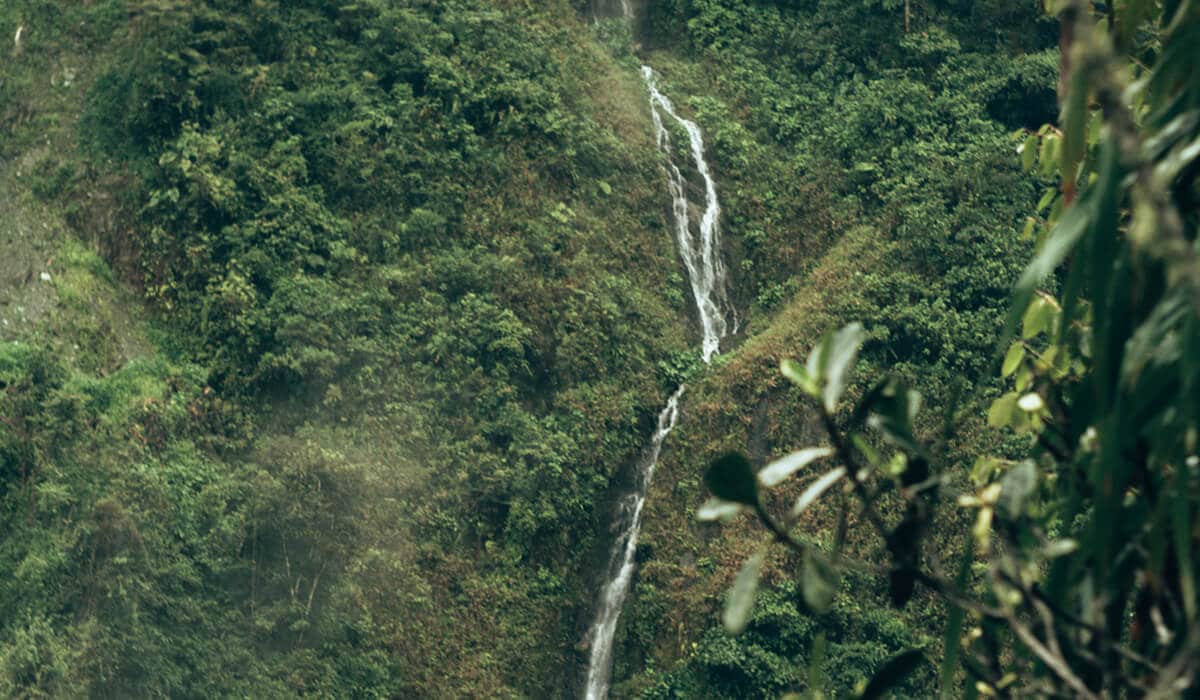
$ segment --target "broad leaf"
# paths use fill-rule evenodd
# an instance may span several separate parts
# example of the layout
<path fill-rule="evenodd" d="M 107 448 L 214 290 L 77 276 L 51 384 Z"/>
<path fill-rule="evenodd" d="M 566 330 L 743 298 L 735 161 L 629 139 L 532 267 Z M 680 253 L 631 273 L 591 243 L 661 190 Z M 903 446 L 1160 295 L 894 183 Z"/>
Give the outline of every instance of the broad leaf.
<path fill-rule="evenodd" d="M 819 459 L 833 455 L 833 450 L 826 447 L 812 447 L 797 451 L 770 463 L 758 473 L 758 478 L 762 485 L 769 488 L 781 483 L 798 470 Z"/>
<path fill-rule="evenodd" d="M 1047 295 L 1038 293 L 1033 299 L 1026 310 L 1022 322 L 1022 335 L 1024 339 L 1031 339 L 1041 333 L 1050 333 L 1055 327 L 1058 319 L 1059 309 L 1058 303 Z"/>
<path fill-rule="evenodd" d="M 728 596 L 722 619 L 723 625 L 730 634 L 739 634 L 744 631 L 749 621 L 752 612 L 765 554 L 764 550 L 760 549 L 745 562 L 738 574 Z"/>
<path fill-rule="evenodd" d="M 1069 209 L 1050 234 L 1045 245 L 1035 258 L 1027 267 L 1014 288 L 1009 315 L 998 347 L 1003 348 L 1010 342 L 1034 294 L 1036 286 L 1049 276 L 1076 246 L 1091 223 L 1093 205 L 1089 202 L 1082 201 Z"/>
<path fill-rule="evenodd" d="M 868 424 L 872 427 L 881 431 L 889 442 L 910 453 L 921 452 L 921 447 L 913 433 L 912 423 L 921 406 L 921 397 L 919 393 L 910 389 L 900 380 L 892 376 L 872 397 L 871 414 Z"/>
<path fill-rule="evenodd" d="M 884 697 L 887 692 L 904 681 L 924 660 L 924 654 L 919 650 L 913 649 L 901 653 L 888 660 L 876 673 L 866 687 L 858 696 L 858 700 L 873 700 Z"/>
<path fill-rule="evenodd" d="M 753 468 L 747 459 L 740 453 L 733 452 L 725 455 L 712 464 L 705 475 L 705 483 L 714 496 L 725 501 L 754 506 L 758 500 L 758 483 Z"/>
<path fill-rule="evenodd" d="M 728 520 L 742 511 L 744 506 L 717 498 L 710 498 L 697 509 L 695 516 L 698 521 L 707 522 L 719 520 Z"/>
<path fill-rule="evenodd" d="M 842 466 L 828 472 L 809 485 L 793 505 L 791 512 L 792 516 L 798 516 L 821 497 L 824 493 L 846 474 L 846 469 Z"/>
<path fill-rule="evenodd" d="M 819 396 L 820 392 L 820 388 L 818 383 L 810 374 L 807 368 L 790 359 L 786 359 L 781 362 L 781 373 L 788 379 L 797 385 L 804 391 L 815 398 Z"/>
<path fill-rule="evenodd" d="M 838 582 L 837 572 L 825 559 L 809 550 L 805 554 L 803 567 L 802 584 L 802 592 L 805 603 L 812 611 L 820 613 L 828 611 L 832 605 Z"/>
<path fill-rule="evenodd" d="M 1038 477 L 1036 468 L 1032 460 L 1024 460 L 1009 470 L 1001 482 L 1002 488 L 1000 502 L 1011 517 L 1017 518 L 1023 513 L 1025 505 L 1028 499 L 1036 490 Z"/>
<path fill-rule="evenodd" d="M 1012 416 L 1016 409 L 1018 396 L 1015 392 L 1010 392 L 1005 394 L 993 402 L 989 410 L 988 417 L 988 424 L 993 427 L 999 428 L 1009 426 L 1012 420 Z"/>
<path fill-rule="evenodd" d="M 1025 354 L 1025 349 L 1024 344 L 1020 342 L 1015 342 L 1009 349 L 1005 356 L 1002 368 L 1002 376 L 1006 377 L 1011 375 L 1018 367 Z"/>
<path fill-rule="evenodd" d="M 867 335 L 861 324 L 855 322 L 847 325 L 834 334 L 828 346 L 825 371 L 825 382 L 823 392 L 824 407 L 829 414 L 834 412 L 844 390 L 849 373 L 853 366 L 860 348 Z"/>
<path fill-rule="evenodd" d="M 1031 133 L 1022 144 L 1021 149 L 1021 160 L 1023 168 L 1027 171 L 1032 169 L 1036 162 L 1038 154 L 1039 139 L 1037 135 Z"/>

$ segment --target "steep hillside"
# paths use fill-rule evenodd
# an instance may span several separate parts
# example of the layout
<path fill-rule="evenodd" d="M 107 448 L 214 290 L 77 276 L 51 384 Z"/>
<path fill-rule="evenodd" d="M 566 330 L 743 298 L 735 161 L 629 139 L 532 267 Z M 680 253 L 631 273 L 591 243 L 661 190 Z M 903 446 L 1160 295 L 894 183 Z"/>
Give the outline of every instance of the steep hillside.
<path fill-rule="evenodd" d="M 1030 250 L 1022 229 L 1036 197 L 1034 180 L 1020 173 L 1011 131 L 1054 119 L 1055 36 L 1035 12 L 982 3 L 972 15 L 945 3 L 926 3 L 906 32 L 902 13 L 862 3 L 670 2 L 652 5 L 642 31 L 648 60 L 659 68 L 669 91 L 681 96 L 709 136 L 730 238 L 749 327 L 746 340 L 691 387 L 678 428 L 668 443 L 650 497 L 642 547 L 646 551 L 627 625 L 626 655 L 617 664 L 630 681 L 623 692 L 651 697 L 772 697 L 804 685 L 812 640 L 822 630 L 829 636 L 828 664 L 839 693 L 847 693 L 893 652 L 936 642 L 940 611 L 929 600 L 900 614 L 889 611 L 885 588 L 868 577 L 853 582 L 830 614 L 810 618 L 790 575 L 800 563 L 780 557 L 767 574 L 782 587 L 761 605 L 748 633 L 734 641 L 718 629 L 719 610 L 736 571 L 762 538 L 750 522 L 720 528 L 694 522 L 694 510 L 707 498 L 700 478 L 707 464 L 727 450 L 742 450 L 761 463 L 823 439 L 803 394 L 778 375 L 781 358 L 803 358 L 826 330 L 860 319 L 869 331 L 862 375 L 884 366 L 914 380 L 927 398 L 925 434 L 936 438 L 944 409 L 981 417 L 998 389 L 990 359 L 1007 306 L 1008 290 Z M 941 444 L 949 460 L 966 468 L 984 450 L 1020 453 L 1019 443 L 1004 445 L 974 417 Z M 805 528 L 815 541 L 828 540 L 838 525 L 834 516 L 817 510 Z M 956 513 L 946 512 L 940 539 L 947 552 L 957 546 L 966 528 Z M 928 696 L 927 675 L 907 690 L 915 697 Z M 1002 18 L 1013 33 L 979 31 Z"/>
<path fill-rule="evenodd" d="M 928 0 L 906 21 L 893 2 L 690 0 L 632 3 L 639 20 L 628 24 L 618 2 L 107 0 L 12 0 L 0 8 L 4 61 L 0 93 L 0 573 L 0 696 L 569 697 L 577 693 L 614 508 L 666 399 L 685 378 L 690 389 L 650 491 L 636 582 L 619 631 L 614 696 L 770 698 L 801 687 L 815 632 L 828 634 L 830 671 L 844 694 L 898 648 L 930 643 L 936 605 L 896 612 L 865 578 L 824 617 L 806 614 L 781 556 L 747 636 L 730 639 L 715 624 L 725 588 L 754 541 L 748 527 L 712 529 L 694 523 L 705 465 L 728 448 L 746 449 L 759 463 L 811 440 L 805 403 L 776 376 L 780 358 L 802 355 L 827 328 L 857 318 L 871 332 L 864 358 L 920 380 L 933 404 L 925 433 L 958 393 L 975 408 L 995 390 L 988 368 L 1009 285 L 1032 246 L 1020 235 L 1039 183 L 1018 171 L 1010 132 L 1055 116 L 1055 37 L 1031 6 Z M 671 236 L 671 205 L 639 66 L 652 63 L 668 96 L 703 128 L 724 212 L 725 255 L 745 327 L 710 367 L 701 363 L 693 304 Z M 943 447 L 964 465 L 991 440 L 968 429 Z M 818 541 L 836 524 L 817 510 L 810 530 Z M 905 692 L 927 696 L 930 678 L 918 673 Z"/>
<path fill-rule="evenodd" d="M 4 76 L 0 113 L 15 137 L 4 142 L 7 257 L 13 266 L 4 294 L 19 312 L 4 348 L 4 548 L 0 645 L 5 693 L 203 696 L 321 694 L 544 696 L 571 686 L 578 625 L 595 592 L 589 575 L 606 544 L 607 488 L 635 458 L 660 404 L 689 360 L 688 317 L 640 80 L 628 55 L 629 35 L 608 37 L 627 57 L 618 61 L 566 4 L 287 5 L 18 2 L 0 11 L 0 35 L 23 34 Z M 149 303 L 143 313 L 114 279 Z M 125 309 L 149 322 L 138 331 Z"/>

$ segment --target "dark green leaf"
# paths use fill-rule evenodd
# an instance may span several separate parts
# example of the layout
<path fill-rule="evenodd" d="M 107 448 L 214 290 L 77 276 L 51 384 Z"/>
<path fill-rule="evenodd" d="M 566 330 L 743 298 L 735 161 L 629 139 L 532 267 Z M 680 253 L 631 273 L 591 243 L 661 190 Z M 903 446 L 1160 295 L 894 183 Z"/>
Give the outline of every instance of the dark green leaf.
<path fill-rule="evenodd" d="M 859 700 L 873 700 L 884 697 L 885 693 L 902 682 L 924 661 L 924 654 L 919 650 L 913 649 L 901 653 L 888 660 L 874 676 L 859 696 Z"/>
<path fill-rule="evenodd" d="M 911 598 L 915 590 L 916 576 L 915 571 L 910 568 L 902 568 L 889 571 L 889 597 L 893 605 L 898 608 L 903 608 Z"/>
<path fill-rule="evenodd" d="M 714 496 L 725 501 L 755 506 L 758 500 L 758 485 L 754 469 L 746 458 L 740 453 L 732 452 L 723 456 L 711 465 L 705 476 L 705 483 Z"/>
<path fill-rule="evenodd" d="M 1116 385 L 1123 351 L 1128 338 L 1130 316 L 1126 311 L 1129 307 L 1129 265 L 1126 256 L 1117 252 L 1123 249 L 1119 241 L 1118 225 L 1122 193 L 1121 180 L 1123 176 L 1118 145 L 1111 134 L 1102 145 L 1099 172 L 1090 190 L 1094 208 L 1086 256 L 1088 260 L 1087 285 L 1092 306 L 1092 355 L 1094 363 L 1094 373 L 1098 380 L 1094 382 L 1096 408 L 1105 411 L 1112 398 L 1110 388 Z M 1114 314 L 1110 309 L 1119 309 Z"/>
<path fill-rule="evenodd" d="M 871 416 L 868 422 L 871 427 L 881 431 L 888 441 L 909 453 L 919 453 L 921 448 L 914 435 L 912 421 L 920 407 L 921 401 L 920 394 L 910 389 L 899 379 L 892 377 L 872 395 Z"/>

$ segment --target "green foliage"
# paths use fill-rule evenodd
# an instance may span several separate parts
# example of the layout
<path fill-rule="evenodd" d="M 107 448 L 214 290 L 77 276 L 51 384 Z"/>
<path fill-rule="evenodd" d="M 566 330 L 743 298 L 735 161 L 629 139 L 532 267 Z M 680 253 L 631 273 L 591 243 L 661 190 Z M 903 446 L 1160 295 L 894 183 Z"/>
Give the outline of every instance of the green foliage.
<path fill-rule="evenodd" d="M 4 495 L 2 567 L 12 574 L 0 591 L 5 623 L 0 632 L 5 671 L 0 680 L 11 694 L 73 694 L 98 688 L 181 695 L 229 692 L 262 672 L 249 649 L 215 632 L 232 621 L 233 610 L 222 605 L 224 584 L 242 571 L 237 523 L 246 517 L 247 482 L 222 470 L 191 441 L 223 422 L 221 404 L 203 390 L 204 374 L 154 361 L 133 362 L 105 379 L 74 375 L 49 353 L 12 343 L 4 345 L 5 393 L 0 415 L 20 417 L 3 425 Z M 208 674 L 193 664 L 202 659 L 240 669 L 242 674 Z M 191 644 L 207 650 L 188 659 L 177 654 Z"/>
<path fill-rule="evenodd" d="M 848 485 L 867 529 L 887 548 L 890 598 L 899 607 L 911 600 L 917 582 L 957 610 L 947 619 L 944 645 L 955 652 L 942 668 L 942 697 L 954 695 L 955 665 L 961 661 L 966 683 L 985 694 L 1164 697 L 1191 687 L 1200 673 L 1195 550 L 1197 413 L 1193 388 L 1200 373 L 1194 347 L 1200 304 L 1196 241 L 1197 109 L 1200 84 L 1193 76 L 1200 11 L 1188 5 L 1164 7 L 1155 27 L 1128 46 L 1110 31 L 1112 22 L 1147 21 L 1133 5 L 1096 15 L 1090 3 L 1066 2 L 1057 6 L 1070 49 L 1060 125 L 1022 134 L 1024 166 L 1059 176 L 1061 195 L 1049 191 L 1038 210 L 1056 202 L 1044 219 L 1032 219 L 1040 248 L 1014 286 L 1006 329 L 1001 337 L 1002 371 L 1017 387 L 991 404 L 988 422 L 1030 436 L 1026 460 L 981 459 L 971 473 L 975 492 L 955 499 L 976 516 L 957 580 L 942 577 L 939 551 L 928 551 L 944 489 L 964 482 L 950 465 L 930 464 L 932 451 L 912 433 L 921 397 L 894 377 L 865 392 L 849 420 L 841 423 L 821 386 L 836 383 L 829 364 L 830 338 L 815 347 L 805 368 L 785 361 L 782 374 L 817 401 L 821 421 L 846 470 Z M 771 538 L 812 559 L 814 547 L 793 537 L 794 521 L 776 522 L 759 506 Z M 918 657 L 902 654 L 863 689 L 863 696 L 878 696 L 883 680 L 899 678 Z M 887 493 L 897 492 L 904 507 L 899 520 L 880 507 Z M 1040 288 L 1063 267 L 1062 292 Z M 846 531 L 841 527 L 831 555 L 839 558 Z M 710 472 L 727 473 L 728 456 L 710 466 Z M 842 497 L 839 522 L 848 523 L 848 500 Z M 735 484 L 724 484 L 717 498 L 739 491 Z M 976 627 L 964 637 L 961 626 L 968 615 Z M 814 568 L 806 562 L 801 585 L 809 583 Z M 852 323 L 837 334 L 859 337 Z M 954 417 L 948 415 L 945 432 L 954 430 Z"/>
<path fill-rule="evenodd" d="M 667 390 L 698 364 L 680 320 L 688 306 L 679 289 L 641 85 L 563 3 L 315 3 L 147 2 L 132 3 L 10 2 L 0 12 L 5 37 L 27 26 L 25 50 L 0 82 L 0 125 L 18 125 L 18 139 L 0 145 L 5 160 L 56 139 L 32 189 L 108 256 L 116 275 L 83 243 L 69 243 L 54 261 L 55 318 L 19 345 L 4 346 L 5 415 L 21 418 L 0 431 L 3 569 L 29 572 L 0 586 L 0 694 L 224 696 L 541 696 L 561 686 L 560 659 L 574 632 L 573 609 L 592 592 L 586 552 L 603 547 L 606 489 L 637 456 Z M 111 319 L 114 277 L 145 293 L 155 345 Z M 46 75 L 85 60 L 75 88 L 44 99 Z M 629 37 L 610 28 L 609 46 Z"/>
<path fill-rule="evenodd" d="M 881 245 L 894 242 L 887 267 L 858 270 L 861 293 L 828 300 L 837 318 L 860 318 L 874 333 L 869 348 L 892 362 L 934 367 L 938 382 L 949 386 L 958 376 L 983 381 L 990 361 L 993 329 L 1005 311 L 1006 281 L 1017 273 L 1028 246 L 1018 235 L 1034 191 L 1012 160 L 1009 133 L 1014 125 L 1037 124 L 1054 115 L 1056 51 L 1038 12 L 975 2 L 969 10 L 958 3 L 918 3 L 913 31 L 907 33 L 896 7 L 862 2 L 764 3 L 707 1 L 656 3 L 648 10 L 652 35 L 666 42 L 682 37 L 706 69 L 694 77 L 684 65 L 663 75 L 686 86 L 672 91 L 699 95 L 688 103 L 707 135 L 720 176 L 730 183 L 721 192 L 728 216 L 726 230 L 742 249 L 741 274 L 735 287 L 752 312 L 750 325 L 775 317 L 797 291 L 797 282 L 832 243 L 858 226 L 873 226 Z M 1003 13 L 1013 32 L 991 33 L 989 19 Z"/>
<path fill-rule="evenodd" d="M 824 330 L 858 319 L 868 331 L 859 356 L 865 367 L 892 366 L 899 376 L 919 385 L 932 408 L 911 418 L 909 394 L 900 382 L 879 387 L 875 394 L 901 408 L 882 424 L 891 440 L 912 445 L 940 428 L 942 412 L 970 410 L 953 399 L 962 386 L 978 386 L 977 408 L 1000 384 L 990 373 L 996 339 L 1007 309 L 1010 286 L 1035 242 L 1019 235 L 1043 182 L 1031 182 L 1012 157 L 1011 129 L 1055 116 L 1056 31 L 1035 7 L 1000 3 L 913 2 L 912 31 L 906 32 L 902 3 L 700 1 L 650 2 L 642 40 L 668 94 L 693 96 L 679 101 L 704 130 L 719 185 L 737 278 L 733 286 L 746 312 L 748 341 L 710 374 L 689 385 L 690 415 L 673 434 L 661 471 L 675 485 L 648 524 L 644 539 L 654 547 L 654 566 L 642 569 L 657 588 L 679 587 L 675 600 L 685 609 L 673 617 L 649 606 L 643 614 L 680 637 L 677 652 L 664 632 L 651 643 L 634 638 L 625 651 L 635 672 L 642 656 L 654 659 L 630 686 L 695 658 L 683 645 L 717 622 L 727 590 L 758 544 L 743 528 L 729 528 L 727 537 L 688 537 L 690 513 L 705 520 L 731 521 L 752 507 L 706 498 L 695 478 L 732 448 L 760 469 L 759 495 L 770 513 L 791 513 L 802 543 L 837 530 L 836 508 L 849 471 L 815 461 L 792 469 L 796 493 L 772 494 L 761 477 L 813 443 L 814 423 L 804 397 L 827 390 L 830 410 L 846 416 L 871 385 L 835 376 L 790 390 L 764 372 L 797 345 L 811 346 Z M 812 604 L 821 605 L 838 579 L 837 555 L 817 549 L 811 558 L 799 557 L 788 572 L 807 583 Z M 1001 442 L 982 429 L 979 419 L 936 448 L 965 470 L 979 453 Z M 939 611 L 909 607 L 899 617 L 918 627 L 940 624 Z M 727 577 L 708 577 L 688 559 L 723 562 Z M 932 536 L 941 552 L 958 547 L 952 524 Z M 895 486 L 922 471 L 892 464 Z M 857 540 L 844 546 L 867 558 L 882 556 Z M 897 578 L 896 599 L 909 596 L 906 575 Z M 1005 458 L 1021 453 L 1025 445 L 1005 444 Z M 711 692 L 698 679 L 689 694 Z"/>
<path fill-rule="evenodd" d="M 606 495 L 639 453 L 667 390 L 686 378 L 693 388 L 650 505 L 640 579 L 618 668 L 651 697 L 773 697 L 798 689 L 850 697 L 903 650 L 929 647 L 938 609 L 886 611 L 913 596 L 921 557 L 954 550 L 944 536 L 919 549 L 906 495 L 928 480 L 935 455 L 964 473 L 980 538 L 1037 518 L 1054 539 L 1038 566 L 1057 567 L 1112 553 L 1065 538 L 1152 505 L 1158 544 L 1146 556 L 1159 575 L 1189 558 L 1189 500 L 1122 502 L 1051 518 L 1052 470 L 1019 437 L 991 438 L 970 424 L 947 445 L 925 447 L 938 411 L 919 411 L 910 383 L 940 410 L 964 380 L 994 397 L 1001 381 L 988 375 L 1009 289 L 1031 247 L 1042 254 L 1011 323 L 1025 332 L 1003 366 L 1015 386 L 993 408 L 992 423 L 1058 441 L 1055 385 L 1065 406 L 1094 405 L 1096 420 L 1070 423 L 1066 442 L 1087 443 L 1086 426 L 1107 421 L 1138 438 L 1101 447 L 1129 455 L 1174 430 L 1174 452 L 1147 456 L 1147 464 L 1187 464 L 1190 318 L 1169 282 L 1188 276 L 1155 247 L 1164 195 L 1189 202 L 1194 133 L 1186 71 L 1158 70 L 1146 90 L 1147 156 L 1168 184 L 1126 197 L 1122 179 L 1134 166 L 1102 149 L 1086 86 L 1074 86 L 1062 133 L 1036 127 L 1056 115 L 1057 26 L 1027 4 L 988 0 L 869 1 L 666 0 L 647 4 L 644 23 L 578 21 L 583 2 L 58 2 L 17 0 L 0 7 L 0 37 L 28 28 L 0 83 L 0 206 L 9 172 L 53 138 L 28 187 L 50 207 L 61 208 L 151 305 L 157 350 L 115 321 L 109 268 L 83 243 L 62 245 L 54 270 L 55 311 L 46 326 L 0 349 L 0 570 L 14 573 L 0 588 L 0 695 L 230 696 L 546 696 L 568 684 L 570 647 L 593 590 L 589 554 L 605 549 Z M 752 554 L 724 620 L 741 638 L 716 630 L 716 557 L 703 554 L 687 574 L 691 525 L 664 516 L 662 503 L 700 496 L 700 464 L 750 432 L 753 457 L 708 485 L 736 503 L 709 502 L 702 515 L 725 520 L 752 509 L 836 533 L 829 516 L 859 471 L 823 463 L 835 448 L 791 451 L 811 436 L 788 424 L 806 395 L 867 438 L 844 448 L 871 455 L 889 535 L 876 555 L 897 565 L 886 586 L 858 580 L 839 564 L 862 544 L 815 536 L 787 568 L 797 582 L 779 582 L 773 558 Z M 682 109 L 703 125 L 721 194 L 736 286 L 749 321 L 746 347 L 702 368 L 681 323 L 690 308 L 666 230 L 663 187 L 634 60 L 653 62 Z M 1127 3 L 1116 37 L 1144 63 L 1187 64 L 1187 30 L 1162 44 L 1143 3 Z M 779 359 L 781 339 L 853 320 L 865 327 L 831 337 L 811 367 L 787 369 L 797 388 L 753 377 Z M 1134 212 L 1120 257 L 1094 232 L 1115 206 Z M 1061 276 L 1059 261 L 1121 260 L 1124 278 L 1106 287 L 1100 266 Z M 897 686 L 902 696 L 932 696 L 931 668 L 920 667 Z M 848 374 L 857 359 L 866 371 L 891 364 L 898 377 L 866 387 Z M 978 621 L 961 619 L 944 634 L 949 650 Z M 1094 376 L 1120 377 L 1124 393 L 1108 395 Z M 1056 172 L 1084 192 L 1073 208 Z M 1024 147 L 1025 174 L 1012 157 L 1015 128 Z M 1089 462 L 1081 468 L 1095 475 L 1121 471 Z M 61 77 L 83 66 L 73 92 Z M 60 135 L 77 128 L 79 151 Z M 1195 240 L 1189 212 L 1182 242 Z"/>
<path fill-rule="evenodd" d="M 624 271 L 603 268 L 573 236 L 581 228 L 624 232 L 624 222 L 598 220 L 590 210 L 612 195 L 612 187 L 584 196 L 574 184 L 600 177 L 614 180 L 632 152 L 592 119 L 583 63 L 593 58 L 572 45 L 575 30 L 558 22 L 563 9 L 486 8 L 466 1 L 440 8 L 358 3 L 326 15 L 304 6 L 271 9 L 212 3 L 154 11 L 94 88 L 84 133 L 96 154 L 118 158 L 139 175 L 140 272 L 149 296 L 160 305 L 189 356 L 214 368 L 214 387 L 224 394 L 271 398 L 386 414 L 405 393 L 442 413 L 452 426 L 450 483 L 466 473 L 482 487 L 468 511 L 493 513 L 476 537 L 487 540 L 505 531 L 525 545 L 572 518 L 584 518 L 614 467 L 632 454 L 632 440 L 568 469 L 582 449 L 583 416 L 550 416 L 551 391 L 588 393 L 593 378 L 624 373 L 639 376 L 638 404 L 659 390 L 646 376 L 669 312 Z M 547 284 L 571 285 L 562 304 L 542 294 Z M 652 174 L 648 161 L 627 185 L 635 193 Z M 542 212 L 532 194 L 561 198 L 555 208 Z M 556 60 L 563 49 L 580 55 L 578 62 Z M 467 417 L 457 407 L 476 406 Z"/>
<path fill-rule="evenodd" d="M 702 695 L 718 698 L 777 698 L 790 691 L 823 692 L 828 697 L 849 697 L 887 663 L 891 654 L 925 643 L 894 613 L 874 603 L 840 594 L 829 612 L 812 614 L 795 582 L 784 581 L 763 590 L 745 631 L 734 638 L 715 628 L 703 635 L 689 655 L 687 663 L 657 679 L 639 698 L 684 698 Z M 893 697 L 929 697 L 932 680 L 927 665 L 893 687 Z M 822 687 L 814 687 L 807 668 L 822 645 L 824 649 L 821 667 Z"/>

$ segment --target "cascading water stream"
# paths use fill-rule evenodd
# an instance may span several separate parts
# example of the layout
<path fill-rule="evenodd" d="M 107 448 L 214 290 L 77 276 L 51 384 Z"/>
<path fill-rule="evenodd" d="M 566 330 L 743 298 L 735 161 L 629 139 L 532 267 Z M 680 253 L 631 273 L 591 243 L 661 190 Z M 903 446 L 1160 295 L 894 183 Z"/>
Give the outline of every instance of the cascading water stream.
<path fill-rule="evenodd" d="M 720 341 L 729 332 L 727 313 L 728 307 L 726 271 L 720 255 L 719 204 L 714 183 L 705 160 L 702 133 L 695 123 L 679 116 L 670 100 L 659 91 L 653 69 L 643 64 L 641 71 L 650 94 L 651 110 L 659 149 L 665 154 L 669 189 L 672 196 L 676 238 L 680 254 L 687 270 L 703 333 L 702 356 L 707 364 L 718 351 Z M 693 231 L 685 178 L 671 156 L 671 139 L 662 117 L 664 113 L 680 125 L 688 135 L 691 156 L 705 186 L 705 207 L 697 228 Z"/>
<path fill-rule="evenodd" d="M 702 134 L 695 123 L 679 116 L 668 98 L 660 92 L 652 68 L 642 65 L 642 75 L 649 92 L 650 108 L 658 146 L 664 157 L 672 203 L 676 242 L 687 272 L 702 330 L 702 358 L 707 364 L 720 349 L 720 340 L 730 332 L 730 318 L 736 333 L 736 317 L 728 300 L 726 271 L 720 256 L 719 222 L 720 210 L 715 185 L 705 160 Z M 633 576 L 637 543 L 648 487 L 665 439 L 674 427 L 678 416 L 678 403 L 686 387 L 680 385 L 659 416 L 656 430 L 638 465 L 632 489 L 620 498 L 618 516 L 613 528 L 620 533 L 613 545 L 595 620 L 589 633 L 590 653 L 584 696 L 586 700 L 601 700 L 607 697 L 612 673 L 614 634 Z M 689 139 L 690 153 L 695 169 L 704 182 L 704 209 L 697 225 L 693 225 L 686 178 L 674 159 L 670 134 L 664 121 L 664 114 L 682 127 Z M 621 0 L 625 17 L 632 20 L 632 10 L 628 0 Z"/>
<path fill-rule="evenodd" d="M 595 620 L 590 633 L 591 649 L 584 697 L 588 700 L 600 700 L 607 697 L 612 667 L 613 640 L 620 614 L 628 592 L 635 566 L 635 556 L 646 493 L 664 441 L 675 425 L 678 414 L 678 402 L 686 387 L 681 385 L 671 397 L 659 416 L 656 430 L 637 468 L 635 483 L 631 491 L 620 498 L 618 517 L 613 529 L 621 529 L 611 551 L 606 581 Z"/>

